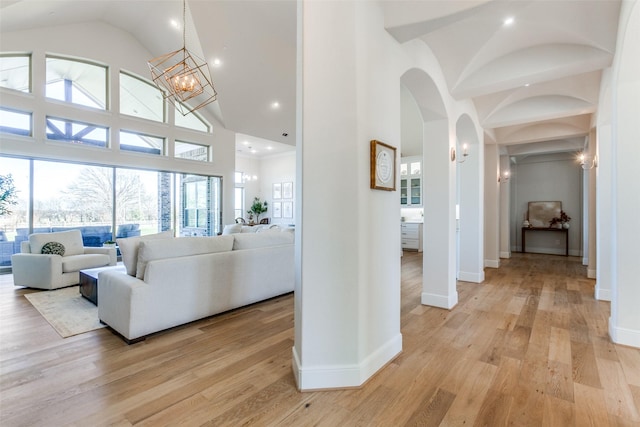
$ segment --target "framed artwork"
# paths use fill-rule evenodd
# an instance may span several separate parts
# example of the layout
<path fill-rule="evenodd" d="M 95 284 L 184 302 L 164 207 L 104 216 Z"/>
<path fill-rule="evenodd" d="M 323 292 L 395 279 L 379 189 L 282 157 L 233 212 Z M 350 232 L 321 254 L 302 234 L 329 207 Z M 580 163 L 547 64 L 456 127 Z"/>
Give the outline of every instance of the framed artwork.
<path fill-rule="evenodd" d="M 282 208 L 283 214 L 282 213 L 283 218 L 293 218 L 293 202 L 283 202 L 282 204 Z"/>
<path fill-rule="evenodd" d="M 375 140 L 371 140 L 370 145 L 370 188 L 388 191 L 396 191 L 396 148 L 382 142 Z"/>
<path fill-rule="evenodd" d="M 273 202 L 272 207 L 272 214 L 273 218 L 282 218 L 282 202 Z"/>
<path fill-rule="evenodd" d="M 272 199 L 276 200 L 282 198 L 282 184 L 280 183 L 275 183 L 273 184 L 272 195 Z"/>
<path fill-rule="evenodd" d="M 291 182 L 286 182 L 282 183 L 282 198 L 285 199 L 292 199 L 293 197 L 293 183 Z"/>

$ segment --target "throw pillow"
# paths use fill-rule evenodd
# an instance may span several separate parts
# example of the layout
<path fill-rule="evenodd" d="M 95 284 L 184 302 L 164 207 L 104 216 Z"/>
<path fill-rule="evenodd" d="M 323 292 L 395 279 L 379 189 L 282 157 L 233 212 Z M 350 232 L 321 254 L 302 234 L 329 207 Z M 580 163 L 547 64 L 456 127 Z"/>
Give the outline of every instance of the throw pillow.
<path fill-rule="evenodd" d="M 65 252 L 65 248 L 64 245 L 58 242 L 48 242 L 43 245 L 41 252 L 43 254 L 54 254 L 62 256 L 64 256 Z"/>

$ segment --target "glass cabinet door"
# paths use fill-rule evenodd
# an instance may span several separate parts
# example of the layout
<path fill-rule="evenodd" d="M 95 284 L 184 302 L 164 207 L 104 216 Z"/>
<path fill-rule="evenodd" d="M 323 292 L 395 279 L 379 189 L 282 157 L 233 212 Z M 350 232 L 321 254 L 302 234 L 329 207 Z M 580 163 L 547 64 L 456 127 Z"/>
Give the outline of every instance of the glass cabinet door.
<path fill-rule="evenodd" d="M 400 184 L 400 189 L 401 205 L 407 205 L 408 198 L 407 180 L 405 179 L 401 179 Z"/>
<path fill-rule="evenodd" d="M 411 181 L 411 189 L 410 187 L 411 195 L 411 205 L 420 205 L 421 203 L 421 179 L 419 178 L 413 178 L 409 181 Z"/>

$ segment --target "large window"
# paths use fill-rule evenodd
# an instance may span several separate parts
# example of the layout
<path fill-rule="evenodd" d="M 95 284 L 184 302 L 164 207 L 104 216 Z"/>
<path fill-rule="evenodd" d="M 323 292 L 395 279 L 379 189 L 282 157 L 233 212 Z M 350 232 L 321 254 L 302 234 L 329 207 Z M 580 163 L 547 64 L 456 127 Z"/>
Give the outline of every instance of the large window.
<path fill-rule="evenodd" d="M 0 132 L 17 135 L 28 136 L 32 136 L 32 114 L 8 109 L 0 108 Z"/>
<path fill-rule="evenodd" d="M 47 56 L 46 63 L 46 97 L 66 102 L 106 110 L 107 108 L 107 71 L 106 67 L 79 61 Z"/>
<path fill-rule="evenodd" d="M 149 154 L 160 155 L 164 153 L 164 138 L 141 134 L 139 133 L 124 131 L 120 131 L 120 150 L 133 151 Z"/>
<path fill-rule="evenodd" d="M 199 161 L 209 161 L 209 146 L 179 141 L 175 141 L 175 157 Z"/>
<path fill-rule="evenodd" d="M 31 92 L 31 81 L 30 77 L 31 73 L 31 55 L 18 55 L 4 54 L 0 56 L 0 87 L 3 87 L 23 92 Z"/>
<path fill-rule="evenodd" d="M 182 211 L 180 223 L 182 227 L 180 231 L 180 235 L 196 236 L 217 234 L 222 228 L 221 219 L 221 192 L 222 180 L 217 177 L 210 177 L 195 175 L 183 174 L 177 176 L 181 195 Z"/>
<path fill-rule="evenodd" d="M 70 143 L 94 146 L 99 147 L 107 147 L 108 139 L 108 128 L 91 124 L 76 122 L 69 120 L 47 117 L 46 124 L 47 139 Z"/>
<path fill-rule="evenodd" d="M 0 178 L 12 180 L 15 197 L 8 207 L 10 212 L 0 215 L 0 266 L 9 266 L 11 254 L 20 252 L 20 244 L 33 232 L 51 232 L 72 229 L 81 230 L 85 246 L 99 246 L 108 240 L 151 234 L 172 229 L 180 236 L 208 236 L 215 235 L 222 231 L 222 178 L 216 177 L 96 166 L 59 162 L 9 158 L 0 156 Z M 29 192 L 31 179 L 33 183 L 33 193 Z"/>
<path fill-rule="evenodd" d="M 161 91 L 154 85 L 125 73 L 120 73 L 120 113 L 145 119 L 161 122 L 165 122 L 164 107 L 164 99 Z"/>
<path fill-rule="evenodd" d="M 182 115 L 178 109 L 175 109 L 175 125 L 178 126 L 194 130 L 205 132 L 209 132 L 209 127 L 203 119 L 201 118 L 194 112 L 185 116 Z"/>

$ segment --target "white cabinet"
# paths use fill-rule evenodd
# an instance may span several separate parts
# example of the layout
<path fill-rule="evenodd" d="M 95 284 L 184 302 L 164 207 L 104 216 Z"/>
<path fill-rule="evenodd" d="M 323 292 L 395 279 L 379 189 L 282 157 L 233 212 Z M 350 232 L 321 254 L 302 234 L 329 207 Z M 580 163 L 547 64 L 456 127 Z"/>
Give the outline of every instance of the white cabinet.
<path fill-rule="evenodd" d="M 407 206 L 417 207 L 422 206 L 422 162 L 420 157 L 407 157 L 401 159 L 400 170 L 400 188 L 401 206 Z"/>
<path fill-rule="evenodd" d="M 416 250 L 421 253 L 423 249 L 422 235 L 422 231 L 423 223 L 401 223 L 401 245 L 403 250 L 405 249 Z"/>

